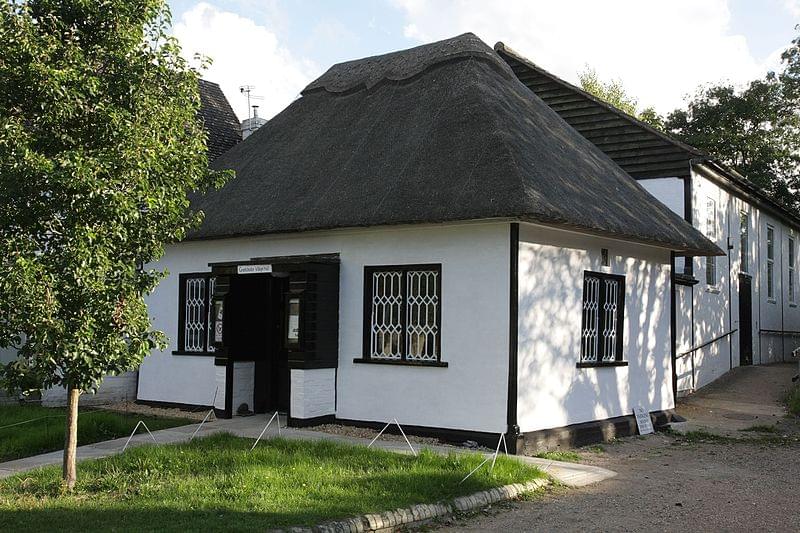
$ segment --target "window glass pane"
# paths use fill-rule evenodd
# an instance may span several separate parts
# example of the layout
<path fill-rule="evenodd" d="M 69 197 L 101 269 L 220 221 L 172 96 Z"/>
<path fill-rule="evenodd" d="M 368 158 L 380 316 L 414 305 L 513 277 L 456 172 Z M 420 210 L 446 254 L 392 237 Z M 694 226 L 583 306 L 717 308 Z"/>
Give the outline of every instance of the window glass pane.
<path fill-rule="evenodd" d="M 774 230 L 772 227 L 768 227 L 767 232 L 767 255 L 768 259 L 774 259 Z"/>
<path fill-rule="evenodd" d="M 618 300 L 620 289 L 619 282 L 615 279 L 605 279 L 605 300 L 603 303 L 604 319 L 603 336 L 603 352 L 602 359 L 605 363 L 616 359 L 616 351 L 618 339 L 617 324 Z"/>
<path fill-rule="evenodd" d="M 407 271 L 407 304 L 406 355 L 408 360 L 425 361 L 436 361 L 439 355 L 437 350 L 439 331 L 437 320 L 439 302 L 438 293 L 439 271 Z"/>
<path fill-rule="evenodd" d="M 706 233 L 708 238 L 713 241 L 716 239 L 716 202 L 712 199 L 707 197 L 706 212 Z"/>
<path fill-rule="evenodd" d="M 740 271 L 744 272 L 748 272 L 749 265 L 748 264 L 749 242 L 749 217 L 747 213 L 743 212 L 740 215 Z"/>
<path fill-rule="evenodd" d="M 370 357 L 378 359 L 401 359 L 401 334 L 402 330 L 401 315 L 403 299 L 401 292 L 402 273 L 398 271 L 372 272 L 372 286 L 370 349 Z"/>
<path fill-rule="evenodd" d="M 767 266 L 767 294 L 769 298 L 774 298 L 774 284 L 773 280 L 774 276 L 774 264 L 772 261 L 768 261 Z"/>
<path fill-rule="evenodd" d="M 597 362 L 599 349 L 598 345 L 599 299 L 600 278 L 586 275 L 584 280 L 583 303 L 583 319 L 581 360 L 584 362 Z"/>
<path fill-rule="evenodd" d="M 706 279 L 707 285 L 711 286 L 715 286 L 717 284 L 716 269 L 716 257 L 712 256 L 706 258 Z"/>
<path fill-rule="evenodd" d="M 584 363 L 610 363 L 619 359 L 622 340 L 622 333 L 619 329 L 624 307 L 624 278 L 614 275 L 608 275 L 597 273 L 585 272 L 582 312 L 581 353 L 580 361 Z"/>
<path fill-rule="evenodd" d="M 205 348 L 206 330 L 206 280 L 203 276 L 202 277 L 186 278 L 185 283 L 185 300 L 184 345 L 183 349 L 188 352 L 203 352 Z"/>
<path fill-rule="evenodd" d="M 794 284 L 795 278 L 795 242 L 793 238 L 788 238 L 788 281 L 787 285 L 788 289 L 788 297 L 790 302 L 795 302 L 795 296 Z"/>
<path fill-rule="evenodd" d="M 769 299 L 774 299 L 774 230 L 770 225 L 767 228 L 767 295 Z"/>
<path fill-rule="evenodd" d="M 213 297 L 216 277 L 210 277 L 208 280 L 207 326 L 207 352 L 214 352 L 215 349 L 212 343 L 214 338 L 214 322 L 212 314 L 212 306 L 211 302 Z"/>

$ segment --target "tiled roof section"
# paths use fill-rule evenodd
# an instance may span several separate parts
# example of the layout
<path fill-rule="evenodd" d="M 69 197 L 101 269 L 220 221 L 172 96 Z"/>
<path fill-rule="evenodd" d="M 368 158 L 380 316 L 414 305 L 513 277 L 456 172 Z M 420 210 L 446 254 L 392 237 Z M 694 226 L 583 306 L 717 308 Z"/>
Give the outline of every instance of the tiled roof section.
<path fill-rule="evenodd" d="M 208 152 L 209 160 L 212 161 L 241 141 L 240 124 L 228 101 L 218 84 L 204 80 L 200 80 L 201 114 L 205 127 L 208 132 Z"/>
<path fill-rule="evenodd" d="M 735 171 L 718 161 L 711 155 L 695 147 L 686 144 L 622 111 L 578 87 L 571 84 L 538 66 L 499 41 L 494 47 L 499 56 L 511 67 L 517 78 L 580 134 L 601 150 L 629 174 L 635 178 L 688 177 L 693 164 L 703 164 L 711 167 L 735 188 L 743 192 L 750 200 L 791 225 L 800 228 L 800 218 Z"/>
<path fill-rule="evenodd" d="M 665 177 L 682 177 L 690 175 L 690 160 L 708 155 L 702 151 L 680 142 L 627 114 L 589 93 L 561 79 L 536 65 L 501 43 L 497 43 L 494 48 L 512 69 L 520 81 L 524 84 L 578 132 L 600 149 L 634 178 Z"/>

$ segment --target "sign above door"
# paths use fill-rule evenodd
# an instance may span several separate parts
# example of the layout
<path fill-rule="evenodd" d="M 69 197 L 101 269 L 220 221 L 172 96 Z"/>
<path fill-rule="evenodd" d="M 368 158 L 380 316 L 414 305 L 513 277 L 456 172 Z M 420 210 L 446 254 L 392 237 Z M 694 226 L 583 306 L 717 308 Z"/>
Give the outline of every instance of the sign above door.
<path fill-rule="evenodd" d="M 272 264 L 246 264 L 244 265 L 237 265 L 237 274 L 251 274 L 272 273 Z"/>

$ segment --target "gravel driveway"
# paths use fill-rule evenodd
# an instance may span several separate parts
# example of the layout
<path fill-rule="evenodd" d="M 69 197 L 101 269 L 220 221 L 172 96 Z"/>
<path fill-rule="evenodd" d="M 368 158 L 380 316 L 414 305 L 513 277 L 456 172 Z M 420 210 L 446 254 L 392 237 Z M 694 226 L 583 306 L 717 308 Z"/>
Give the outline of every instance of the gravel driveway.
<path fill-rule="evenodd" d="M 738 442 L 700 441 L 659 434 L 645 438 L 631 437 L 604 446 L 605 452 L 583 452 L 584 462 L 617 471 L 617 477 L 596 485 L 572 490 L 556 489 L 531 501 L 513 503 L 472 518 L 455 521 L 443 530 L 464 531 L 705 531 L 713 530 L 800 531 L 800 443 L 792 438 L 781 443 L 771 442 L 773 438 Z"/>
<path fill-rule="evenodd" d="M 684 429 L 705 432 L 686 436 L 661 433 L 644 437 L 631 437 L 603 445 L 601 452 L 580 451 L 582 461 L 618 472 L 616 477 L 598 484 L 578 489 L 555 489 L 528 502 L 518 502 L 486 511 L 479 516 L 456 521 L 442 529 L 459 531 L 800 531 L 800 419 L 788 415 L 782 403 L 797 367 L 793 365 L 780 364 L 736 369 L 717 382 L 680 402 L 677 411 L 688 419 Z M 752 431 L 768 427 L 769 432 Z"/>

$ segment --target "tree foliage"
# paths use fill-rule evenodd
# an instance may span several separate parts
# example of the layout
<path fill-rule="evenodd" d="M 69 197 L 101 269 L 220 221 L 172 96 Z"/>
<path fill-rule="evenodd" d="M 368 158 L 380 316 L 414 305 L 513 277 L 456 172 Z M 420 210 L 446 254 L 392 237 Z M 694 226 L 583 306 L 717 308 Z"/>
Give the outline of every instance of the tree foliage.
<path fill-rule="evenodd" d="M 775 199 L 792 209 L 800 209 L 800 195 L 797 190 L 800 183 L 800 37 L 797 37 L 782 55 L 783 69 L 781 73 L 770 72 L 762 79 L 754 80 L 740 90 L 729 83 L 701 88 L 688 103 L 686 109 L 678 109 L 669 114 L 664 129 L 684 142 L 708 152 L 736 170 Z"/>
<path fill-rule="evenodd" d="M 617 79 L 608 81 L 601 80 L 594 69 L 587 67 L 579 74 L 580 85 L 582 89 L 619 109 L 624 112 L 652 126 L 659 128 L 663 126 L 663 119 L 652 106 L 639 110 L 639 103 L 637 98 L 628 94 L 621 80 Z"/>
<path fill-rule="evenodd" d="M 164 273 L 140 267 L 161 257 L 165 244 L 180 240 L 201 216 L 190 211 L 186 193 L 220 185 L 228 175 L 208 171 L 204 130 L 196 117 L 199 109 L 198 74 L 181 56 L 177 41 L 167 34 L 171 17 L 163 0 L 4 0 L 0 9 L 0 346 L 18 348 L 18 358 L 1 369 L 5 388 L 62 386 L 79 391 L 91 390 L 107 374 L 133 370 L 154 347 L 164 347 L 164 334 L 152 329 L 144 299 Z"/>

